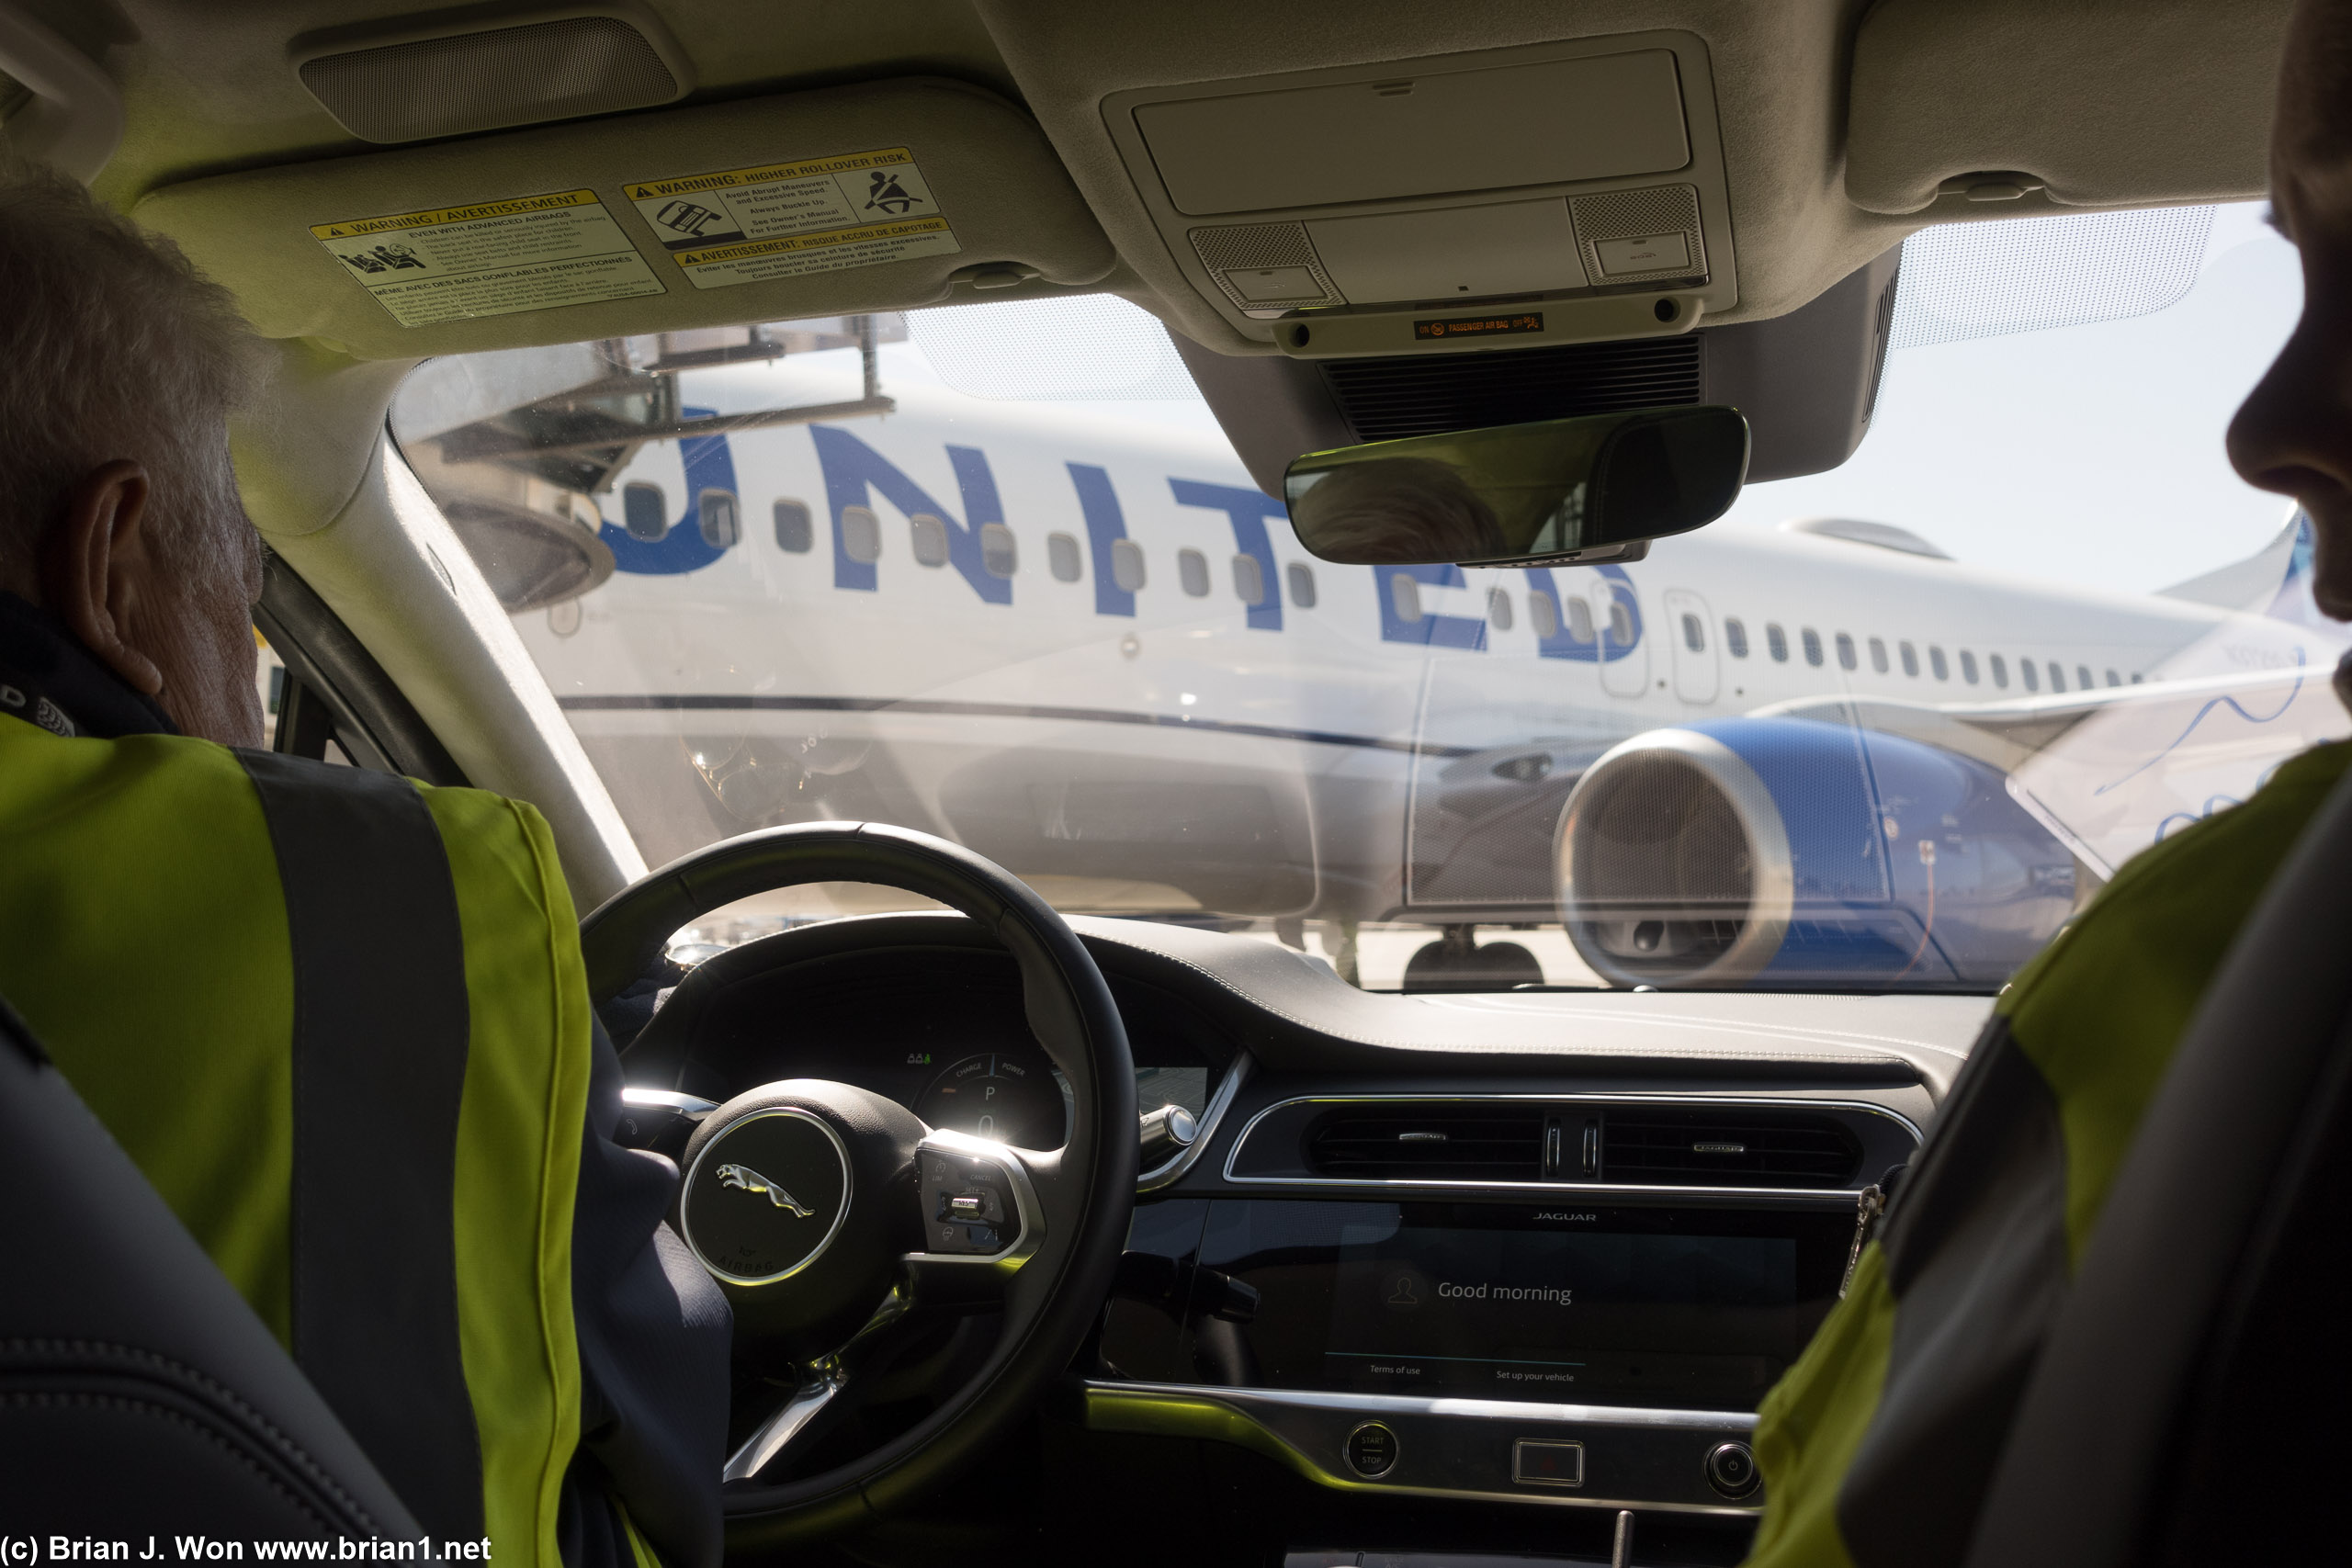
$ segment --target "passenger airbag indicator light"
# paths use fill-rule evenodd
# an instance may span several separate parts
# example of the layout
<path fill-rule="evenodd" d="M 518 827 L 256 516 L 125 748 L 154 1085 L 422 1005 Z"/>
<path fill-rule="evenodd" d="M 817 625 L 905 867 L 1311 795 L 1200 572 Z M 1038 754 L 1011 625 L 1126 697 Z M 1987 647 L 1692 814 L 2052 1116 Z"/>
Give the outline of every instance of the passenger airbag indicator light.
<path fill-rule="evenodd" d="M 1544 333 L 1544 315 L 1540 312 L 1522 312 L 1498 316 L 1416 320 L 1412 324 L 1415 340 L 1433 340 L 1464 337 Z"/>

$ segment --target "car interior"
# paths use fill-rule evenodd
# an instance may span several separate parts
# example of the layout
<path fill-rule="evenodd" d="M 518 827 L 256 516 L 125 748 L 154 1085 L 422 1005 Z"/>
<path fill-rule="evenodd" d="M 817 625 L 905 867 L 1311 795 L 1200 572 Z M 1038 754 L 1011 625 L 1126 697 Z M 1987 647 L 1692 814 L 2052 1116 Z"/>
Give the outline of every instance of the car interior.
<path fill-rule="evenodd" d="M 515 796 L 550 823 L 628 1088 L 625 1137 L 685 1173 L 673 1222 L 736 1313 L 725 1501 L 729 1561 L 851 1564 L 1736 1564 L 1767 1496 L 1753 1446 L 1758 1403 L 1805 1350 L 2007 983 L 2138 846 L 2060 818 L 2065 740 L 2276 690 L 2298 746 L 2346 729 L 2292 627 L 2245 593 L 2141 601 L 2121 567 L 2078 608 L 2131 627 L 2048 652 L 1990 609 L 1972 635 L 1928 626 L 1945 551 L 1892 519 L 1784 529 L 1792 594 L 1863 562 L 1868 626 L 1654 587 L 1746 487 L 1831 475 L 1884 441 L 1905 293 L 1939 236 L 2258 203 L 2287 6 L 2277 0 L 1530 0 L 1463 7 L 1381 0 L 887 0 L 859 6 L 615 0 L 404 8 L 403 0 L 0 0 L 0 108 L 10 150 L 66 170 L 229 288 L 267 350 L 264 390 L 231 427 L 238 484 L 269 553 L 256 625 L 276 750 Z M 2341 1262 L 2315 1245 L 2344 1226 L 2345 827 L 2327 819 L 2270 897 L 2175 1064 L 2014 1427 L 1969 1562 L 2245 1562 L 2253 1543 L 2325 1539 Z M 333 1415 L 2 1011 L 7 1282 L 0 1286 L 0 1435 L 89 1476 L 92 1531 L 212 1509 L 255 1535 L 422 1533 Z M 1560 510 L 1483 547 L 1317 545 L 1309 521 L 1471 434 L 1635 416 Z M 899 440 L 964 387 L 1042 332 L 1073 362 L 1104 362 L 1136 332 L 1193 421 L 1147 485 L 1092 448 L 1076 402 L 960 390 L 916 478 Z M 2175 658 L 2209 634 L 2290 649 L 2245 673 Z M 82 1338 L 152 1347 L 155 1365 L 24 1349 Z M 1533 676 L 1506 700 L 1476 684 L 1511 637 Z M 1295 649 L 1360 591 L 1365 638 Z M 1150 535 L 1146 493 L 1215 534 Z M 799 1104 L 857 1106 L 854 1148 Z M 819 478 L 761 479 L 774 450 Z"/>

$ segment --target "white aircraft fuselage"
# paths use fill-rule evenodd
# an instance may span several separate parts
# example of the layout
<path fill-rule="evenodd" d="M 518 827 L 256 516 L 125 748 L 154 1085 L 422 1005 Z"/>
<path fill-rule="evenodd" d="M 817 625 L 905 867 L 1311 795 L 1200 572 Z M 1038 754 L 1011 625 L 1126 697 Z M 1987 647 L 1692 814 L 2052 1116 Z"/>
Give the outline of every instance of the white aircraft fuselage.
<path fill-rule="evenodd" d="M 1221 440 L 1112 418 L 1068 418 L 912 388 L 892 415 L 649 445 L 599 500 L 617 572 L 579 602 L 520 617 L 524 635 L 655 863 L 723 834 L 786 820 L 881 817 L 956 837 L 1079 908 L 1370 919 L 1551 919 L 1559 887 L 1545 846 L 1581 765 L 1625 738 L 1835 695 L 1942 708 L 2041 703 L 2189 677 L 2308 671 L 2319 685 L 2342 646 L 2326 629 L 2165 597 L 2086 592 L 1848 538 L 1717 526 L 1658 543 L 1646 560 L 1617 568 L 1340 567 L 1311 558 Z M 744 412 L 774 400 L 757 371 L 697 375 L 688 412 Z"/>

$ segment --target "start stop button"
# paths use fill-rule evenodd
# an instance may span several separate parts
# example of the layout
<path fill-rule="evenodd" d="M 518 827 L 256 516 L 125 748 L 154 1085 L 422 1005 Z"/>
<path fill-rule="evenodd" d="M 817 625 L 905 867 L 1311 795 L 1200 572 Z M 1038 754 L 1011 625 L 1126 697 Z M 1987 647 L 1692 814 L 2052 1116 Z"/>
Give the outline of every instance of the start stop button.
<path fill-rule="evenodd" d="M 1747 1496 L 1757 1490 L 1759 1477 L 1752 1450 L 1744 1443 L 1725 1442 L 1710 1450 L 1705 1461 L 1705 1472 L 1711 1486 L 1724 1497 L 1736 1499 Z"/>
<path fill-rule="evenodd" d="M 1376 1478 L 1389 1472 L 1396 1462 L 1398 1451 L 1397 1438 L 1392 1429 L 1380 1422 L 1368 1422 L 1356 1427 L 1348 1436 L 1343 1446 L 1345 1458 L 1351 1468 L 1365 1478 Z"/>

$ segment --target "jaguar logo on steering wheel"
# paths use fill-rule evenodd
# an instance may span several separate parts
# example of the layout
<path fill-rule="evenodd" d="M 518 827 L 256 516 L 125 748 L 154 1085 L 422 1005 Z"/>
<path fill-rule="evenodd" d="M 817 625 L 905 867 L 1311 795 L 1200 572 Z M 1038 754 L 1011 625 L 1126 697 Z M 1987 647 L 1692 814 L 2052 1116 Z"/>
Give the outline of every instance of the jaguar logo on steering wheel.
<path fill-rule="evenodd" d="M 797 1218 L 808 1218 L 813 1216 L 813 1211 L 798 1202 L 780 1186 L 745 1166 L 731 1163 L 719 1166 L 716 1173 L 719 1185 L 758 1194 L 766 1194 L 775 1207 L 790 1211 Z"/>

